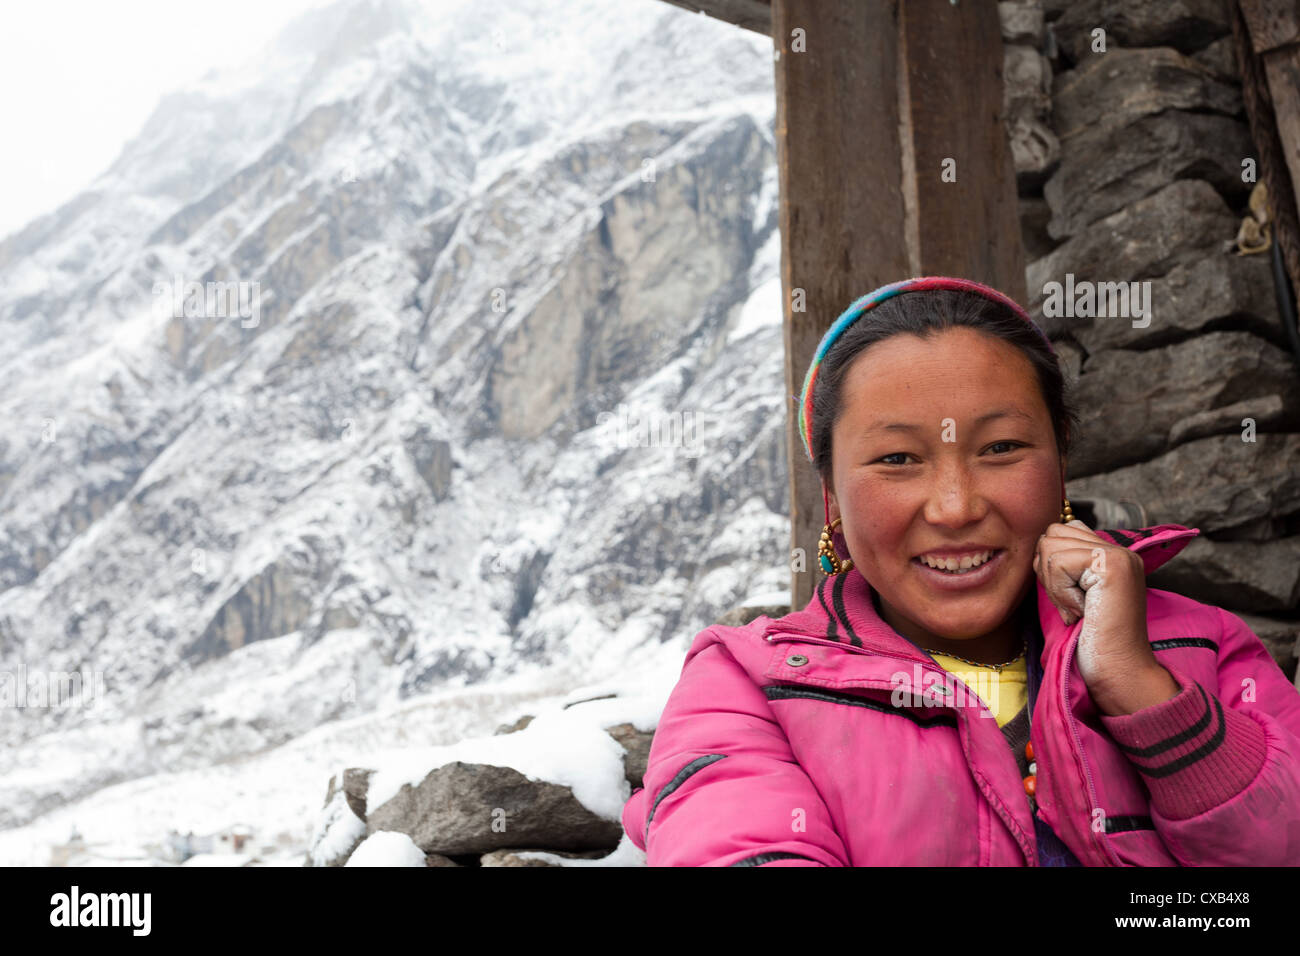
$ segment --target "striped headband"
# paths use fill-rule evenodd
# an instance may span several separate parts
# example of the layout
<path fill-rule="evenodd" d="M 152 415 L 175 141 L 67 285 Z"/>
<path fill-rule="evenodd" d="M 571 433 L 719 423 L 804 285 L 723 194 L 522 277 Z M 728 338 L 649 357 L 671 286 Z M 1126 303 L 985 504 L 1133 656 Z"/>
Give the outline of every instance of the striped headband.
<path fill-rule="evenodd" d="M 811 445 L 811 431 L 814 386 L 821 363 L 838 337 L 868 310 L 885 300 L 902 293 L 936 290 L 956 290 L 976 293 L 1007 307 L 1024 320 L 1040 334 L 1051 352 L 1056 353 L 1047 337 L 1021 306 L 1004 294 L 988 286 L 972 280 L 940 276 L 927 276 L 906 279 L 885 285 L 859 298 L 841 314 L 824 335 L 814 355 L 805 378 L 799 402 L 799 430 L 808 460 L 814 461 Z"/>

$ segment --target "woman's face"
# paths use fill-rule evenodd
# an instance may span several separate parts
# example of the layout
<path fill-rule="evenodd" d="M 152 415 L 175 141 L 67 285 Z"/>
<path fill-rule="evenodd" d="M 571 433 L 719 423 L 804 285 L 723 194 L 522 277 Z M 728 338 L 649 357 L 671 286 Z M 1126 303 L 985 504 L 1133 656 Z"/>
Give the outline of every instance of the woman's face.
<path fill-rule="evenodd" d="M 841 414 L 832 431 L 834 489 L 830 493 L 831 519 L 842 517 L 841 529 L 854 565 L 878 593 L 887 622 L 912 639 L 929 635 L 955 640 L 983 637 L 1002 625 L 1032 585 L 1034 552 L 1039 536 L 1059 517 L 1064 463 L 1057 453 L 1052 423 L 1029 360 L 1013 345 L 975 330 L 958 327 L 923 339 L 910 334 L 897 334 L 868 348 L 852 362 L 842 387 Z M 924 554 L 936 560 L 989 553 L 993 558 L 962 575 L 928 569 L 918 558 Z"/>

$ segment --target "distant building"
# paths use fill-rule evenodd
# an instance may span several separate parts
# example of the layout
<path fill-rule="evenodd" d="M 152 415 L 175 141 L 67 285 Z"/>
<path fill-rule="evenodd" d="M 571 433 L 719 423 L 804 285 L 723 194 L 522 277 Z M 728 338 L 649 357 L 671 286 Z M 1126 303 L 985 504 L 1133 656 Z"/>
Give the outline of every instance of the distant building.
<path fill-rule="evenodd" d="M 71 859 L 82 854 L 86 851 L 86 845 L 83 837 L 74 825 L 66 843 L 62 845 L 55 845 L 51 847 L 51 857 L 49 866 L 67 867 Z"/>
<path fill-rule="evenodd" d="M 180 865 L 192 860 L 198 865 L 214 865 L 207 860 L 213 858 L 247 857 L 250 863 L 257 852 L 254 827 L 244 824 L 236 824 L 210 834 L 195 834 L 192 830 L 183 833 L 169 827 L 163 842 L 151 844 L 144 850 L 124 844 L 87 844 L 81 834 L 74 827 L 66 843 L 50 847 L 50 866 L 84 865 L 88 862 L 104 863 L 134 861 L 150 859 Z M 230 865 L 245 865 L 232 860 Z"/>

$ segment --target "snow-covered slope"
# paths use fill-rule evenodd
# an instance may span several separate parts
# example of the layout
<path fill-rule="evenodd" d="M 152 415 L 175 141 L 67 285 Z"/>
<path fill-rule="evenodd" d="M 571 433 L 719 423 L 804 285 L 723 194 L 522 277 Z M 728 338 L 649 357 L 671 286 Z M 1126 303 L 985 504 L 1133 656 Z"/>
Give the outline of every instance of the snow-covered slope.
<path fill-rule="evenodd" d="M 0 243 L 0 404 L 9 426 L 0 438 L 0 669 L 30 682 L 56 671 L 99 674 L 104 690 L 88 707 L 0 707 L 0 742 L 9 761 L 0 791 L 0 860 L 44 862 L 44 847 L 73 824 L 144 844 L 165 832 L 246 820 L 305 839 L 329 776 L 351 754 L 491 732 L 512 706 L 649 667 L 669 679 L 690 638 L 724 609 L 789 584 L 770 44 L 758 37 L 653 0 L 344 1 L 309 12 L 249 62 L 166 97 L 110 170 L 78 197 Z M 259 303 L 255 320 L 216 308 L 188 315 L 160 307 L 177 283 L 242 282 Z"/>

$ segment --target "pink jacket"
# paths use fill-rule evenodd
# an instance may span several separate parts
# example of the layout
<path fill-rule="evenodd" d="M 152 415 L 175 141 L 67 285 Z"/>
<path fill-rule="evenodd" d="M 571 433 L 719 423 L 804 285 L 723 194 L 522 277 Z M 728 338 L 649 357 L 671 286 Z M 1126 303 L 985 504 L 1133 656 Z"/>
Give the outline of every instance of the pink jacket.
<path fill-rule="evenodd" d="M 761 617 L 745 627 L 711 626 L 695 637 L 656 730 L 644 779 L 622 809 L 623 828 L 653 866 L 1039 865 L 1033 814 L 1012 749 L 984 703 L 878 617 L 866 580 L 855 570 L 823 580 L 806 608 L 777 620 Z M 1240 617 L 1158 588 L 1147 590 L 1149 637 L 1157 658 L 1182 688 L 1173 699 L 1124 717 L 1103 716 L 1092 702 L 1073 657 L 1081 625 L 1066 627 L 1040 584 L 1036 582 L 1041 672 L 1031 723 L 1040 816 L 1083 865 L 1300 865 L 1300 694 Z M 1142 555 L 1148 573 L 1178 553 L 1199 531 L 1174 524 L 1145 529 L 1097 533 Z"/>

